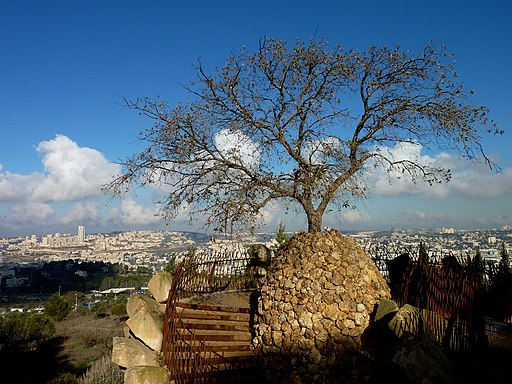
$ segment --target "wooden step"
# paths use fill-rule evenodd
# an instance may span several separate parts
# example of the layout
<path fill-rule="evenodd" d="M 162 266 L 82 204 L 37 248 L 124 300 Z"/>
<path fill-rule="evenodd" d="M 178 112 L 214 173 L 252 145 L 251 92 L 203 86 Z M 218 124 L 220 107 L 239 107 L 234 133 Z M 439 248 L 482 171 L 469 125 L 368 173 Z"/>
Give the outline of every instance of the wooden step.
<path fill-rule="evenodd" d="M 252 340 L 252 336 L 250 332 L 237 332 L 225 331 L 215 330 L 217 331 L 209 330 L 198 329 L 192 330 L 193 334 L 189 331 L 183 329 L 179 329 L 182 339 L 187 341 L 194 339 L 202 340 L 221 341 L 245 341 L 250 343 Z"/>
<path fill-rule="evenodd" d="M 248 319 L 226 318 L 222 319 L 208 318 L 204 318 L 192 316 L 182 315 L 178 315 L 178 318 L 185 322 L 202 324 L 206 324 L 211 323 L 216 324 L 223 323 L 221 324 L 244 325 L 249 325 Z"/>
<path fill-rule="evenodd" d="M 175 304 L 176 318 L 173 319 L 173 330 L 177 333 L 172 355 L 175 362 L 180 367 L 180 376 L 189 374 L 192 381 L 200 375 L 211 378 L 219 378 L 213 382 L 248 383 L 246 378 L 254 377 L 255 357 L 252 345 L 252 336 L 250 328 L 250 308 L 243 306 L 243 302 L 239 301 L 240 306 L 226 306 L 222 298 L 212 295 L 212 302 L 208 303 L 205 298 L 194 298 L 181 300 Z M 196 373 L 197 366 L 205 367 L 208 372 Z M 249 374 L 253 376 L 243 376 Z M 238 380 L 243 377 L 243 381 Z"/>
<path fill-rule="evenodd" d="M 179 329 L 189 329 L 208 330 L 212 330 L 238 332 L 250 332 L 250 328 L 248 323 L 235 322 L 223 321 L 202 321 L 182 319 L 182 321 L 176 321 L 175 326 Z"/>
<path fill-rule="evenodd" d="M 177 307 L 177 312 L 180 318 L 201 319 L 215 320 L 236 321 L 244 321 L 249 322 L 250 318 L 249 313 L 242 313 L 221 311 L 201 310 L 187 308 L 183 308 Z"/>
<path fill-rule="evenodd" d="M 216 354 L 212 352 L 204 352 L 200 354 L 187 352 L 178 353 L 175 358 L 180 359 L 188 362 L 187 366 L 193 366 L 193 361 L 199 357 L 205 360 L 211 366 L 217 367 L 220 366 L 224 366 L 224 369 L 231 367 L 244 366 L 249 366 L 255 364 L 255 356 L 252 351 L 243 351 L 239 352 L 227 352 Z"/>
<path fill-rule="evenodd" d="M 216 351 L 248 351 L 253 349 L 250 343 L 246 341 L 235 341 L 237 342 L 231 341 L 228 342 L 224 341 L 213 341 L 209 340 L 205 341 L 199 340 L 188 341 L 186 345 L 190 345 L 192 347 L 200 347 L 201 350 Z"/>
<path fill-rule="evenodd" d="M 220 312 L 235 313 L 243 313 L 250 314 L 250 308 L 240 307 L 232 307 L 219 305 L 203 304 L 192 303 L 183 301 L 176 302 L 176 308 L 185 308 L 197 310 L 216 311 Z"/>
<path fill-rule="evenodd" d="M 204 350 L 202 349 L 222 351 L 223 350 L 238 351 L 252 350 L 252 345 L 250 335 L 240 334 L 242 335 L 210 335 L 205 333 L 200 335 L 186 335 L 175 345 L 181 345 L 192 348 L 194 350 Z"/>
<path fill-rule="evenodd" d="M 214 368 L 208 372 L 194 372 L 193 376 L 190 369 L 190 372 L 184 371 L 181 372 L 181 376 L 187 376 L 188 373 L 191 378 L 204 378 L 215 379 L 232 377 L 233 378 L 248 378 L 259 377 L 260 370 L 254 366 L 243 366 L 231 367 L 227 366 L 229 367 Z M 243 381 L 234 381 L 237 383 L 241 383 Z M 226 383 L 223 379 L 220 383 Z M 245 379 L 243 382 L 246 383 Z M 262 383 L 257 381 L 255 382 Z"/>

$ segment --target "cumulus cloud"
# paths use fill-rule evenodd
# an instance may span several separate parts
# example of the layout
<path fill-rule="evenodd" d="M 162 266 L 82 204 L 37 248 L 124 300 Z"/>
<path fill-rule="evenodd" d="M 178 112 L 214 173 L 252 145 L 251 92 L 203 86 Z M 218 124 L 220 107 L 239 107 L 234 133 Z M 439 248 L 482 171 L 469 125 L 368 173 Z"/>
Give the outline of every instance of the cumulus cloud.
<path fill-rule="evenodd" d="M 348 210 L 340 212 L 339 217 L 341 222 L 347 224 L 357 224 L 366 223 L 370 222 L 371 218 L 368 212 L 362 211 L 355 209 L 350 209 L 352 210 Z"/>
<path fill-rule="evenodd" d="M 266 225 L 272 225 L 277 227 L 283 216 L 283 212 L 285 212 L 285 207 L 281 204 L 275 201 L 271 201 L 262 209 L 261 209 L 259 218 L 260 222 Z"/>
<path fill-rule="evenodd" d="M 28 202 L 14 204 L 8 211 L 4 220 L 16 227 L 22 227 L 28 224 L 32 226 L 37 226 L 46 224 L 49 219 L 56 213 L 52 206 L 46 203 Z"/>
<path fill-rule="evenodd" d="M 447 219 L 447 218 L 451 219 L 455 218 L 453 216 L 437 212 L 427 212 L 423 210 L 417 210 L 413 211 L 407 210 L 401 210 L 400 214 L 404 219 L 408 221 L 412 220 L 417 221 L 438 221 L 442 219 Z"/>
<path fill-rule="evenodd" d="M 98 151 L 87 147 L 80 147 L 73 141 L 64 135 L 57 135 L 55 139 L 41 142 L 36 149 L 43 154 L 43 163 L 47 175 L 37 187 L 32 191 L 32 200 L 47 202 L 58 201 L 71 201 L 90 196 L 96 196 L 102 194 L 101 187 L 120 171 L 119 166 L 111 163 Z"/>
<path fill-rule="evenodd" d="M 92 201 L 87 201 L 83 202 L 76 203 L 67 211 L 65 215 L 60 218 L 60 222 L 65 225 L 69 225 L 72 224 L 77 225 L 81 225 L 90 222 L 96 221 L 99 217 L 99 203 Z"/>
<path fill-rule="evenodd" d="M 452 180 L 448 186 L 451 192 L 460 195 L 470 197 L 498 197 L 512 194 L 512 168 L 506 168 L 498 173 L 491 172 L 486 166 L 475 166 L 477 167 L 467 168 L 454 174 Z"/>
<path fill-rule="evenodd" d="M 312 163 L 320 164 L 325 163 L 327 159 L 331 156 L 333 152 L 341 150 L 342 145 L 340 139 L 336 137 L 326 137 L 320 140 L 312 140 L 306 143 L 303 152 L 303 156 Z"/>
<path fill-rule="evenodd" d="M 391 158 L 397 161 L 404 160 L 411 160 L 437 168 L 450 169 L 452 177 L 450 181 L 431 186 L 419 180 L 415 182 L 409 177 L 398 170 L 389 171 L 381 167 L 365 169 L 366 182 L 374 195 L 383 195 L 387 196 L 400 195 L 415 195 L 427 197 L 495 197 L 508 195 L 512 194 L 512 168 L 505 168 L 501 173 L 496 173 L 483 164 L 476 164 L 456 157 L 446 153 L 440 153 L 433 157 L 422 154 L 422 146 L 418 143 L 406 143 L 392 147 L 381 147 L 381 151 Z"/>
<path fill-rule="evenodd" d="M 29 175 L 23 175 L 11 173 L 3 170 L 0 163 L 0 201 L 11 201 L 13 202 L 26 200 L 32 193 L 32 192 L 44 179 L 41 174 L 36 173 Z"/>
<path fill-rule="evenodd" d="M 45 171 L 41 173 L 37 172 L 26 175 L 12 173 L 6 170 L 0 165 L 0 202 L 5 203 L 2 216 L 3 226 L 7 230 L 14 228 L 27 228 L 42 225 L 46 226 L 59 225 L 81 224 L 85 221 L 92 222 L 99 218 L 99 205 L 98 200 L 103 194 L 100 188 L 120 171 L 120 167 L 111 163 L 97 150 L 80 146 L 69 138 L 58 134 L 54 139 L 40 142 L 36 149 L 42 156 L 42 163 Z M 77 202 L 69 210 L 67 202 Z"/>
<path fill-rule="evenodd" d="M 250 140 L 243 132 L 224 129 L 217 133 L 214 138 L 216 146 L 221 153 L 234 161 L 238 161 L 243 165 L 250 168 L 254 166 L 258 163 L 260 156 L 257 145 Z"/>
<path fill-rule="evenodd" d="M 98 226 L 112 230 L 130 227 L 154 227 L 163 223 L 158 206 L 150 202 L 162 199 L 160 189 L 150 191 L 153 195 L 144 194 L 144 198 L 126 196 L 107 209 L 100 208 L 105 199 L 100 187 L 110 181 L 112 176 L 120 172 L 119 166 L 109 163 L 105 156 L 95 149 L 82 147 L 66 136 L 58 135 L 51 140 L 41 142 L 37 147 L 45 171 L 24 175 L 9 172 L 0 166 L 0 232 L 9 233 L 29 232 L 32 228 L 40 232 L 48 228 L 67 230 L 76 225 Z M 506 168 L 500 173 L 494 173 L 484 165 L 476 165 L 446 153 L 427 156 L 419 144 L 410 143 L 400 146 L 380 148 L 383 152 L 397 160 L 415 160 L 437 167 L 452 169 L 452 178 L 450 182 L 432 186 L 419 182 L 415 184 L 410 179 L 395 171 L 389 173 L 383 168 L 373 168 L 370 164 L 363 174 L 373 199 L 379 196 L 410 196 L 414 202 L 414 197 L 447 199 L 463 197 L 479 202 L 488 198 L 493 201 L 500 200 L 494 198 L 512 197 L 512 167 Z M 227 156 L 232 156 L 246 166 L 257 166 L 261 155 L 256 145 L 246 136 L 226 130 L 219 133 L 215 138 L 218 149 Z M 431 208 L 424 210 L 397 210 L 397 216 L 388 220 L 385 225 L 398 225 L 435 226 L 439 223 L 462 223 L 472 218 L 467 215 L 462 219 L 439 209 Z M 286 214 L 285 206 L 281 202 L 268 205 L 261 213 L 261 218 L 269 229 L 276 227 L 282 219 L 287 219 L 287 228 L 294 231 L 305 227 L 305 218 L 301 209 Z M 338 227 L 370 227 L 378 225 L 377 219 L 371 217 L 365 210 L 343 210 L 338 213 L 325 216 L 324 225 Z M 172 223 L 174 228 L 186 228 L 189 223 L 190 207 L 184 205 Z M 311 148 L 311 159 L 320 161 L 322 153 L 338 144 L 333 141 L 325 141 Z M 509 211 L 503 211 L 501 216 L 493 218 L 495 223 L 510 224 Z M 206 218 L 195 216 L 199 223 Z"/>
<path fill-rule="evenodd" d="M 158 208 L 147 207 L 137 204 L 134 200 L 130 199 L 125 199 L 121 201 L 120 216 L 122 223 L 129 225 L 146 225 L 155 224 L 161 222 Z"/>

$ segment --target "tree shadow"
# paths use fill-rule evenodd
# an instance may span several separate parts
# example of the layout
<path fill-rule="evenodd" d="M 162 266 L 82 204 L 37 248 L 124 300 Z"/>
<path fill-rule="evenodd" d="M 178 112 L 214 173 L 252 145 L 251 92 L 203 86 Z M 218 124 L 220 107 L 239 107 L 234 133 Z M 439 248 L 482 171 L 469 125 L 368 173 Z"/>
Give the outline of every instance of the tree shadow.
<path fill-rule="evenodd" d="M 63 372 L 78 373 L 71 365 L 67 357 L 62 352 L 64 349 L 64 343 L 66 338 L 62 336 L 54 337 L 43 343 L 37 349 L 26 351 L 0 351 L 0 358 L 2 370 L 2 377 L 8 377 L 18 384 L 34 384 L 49 383 L 60 374 Z"/>

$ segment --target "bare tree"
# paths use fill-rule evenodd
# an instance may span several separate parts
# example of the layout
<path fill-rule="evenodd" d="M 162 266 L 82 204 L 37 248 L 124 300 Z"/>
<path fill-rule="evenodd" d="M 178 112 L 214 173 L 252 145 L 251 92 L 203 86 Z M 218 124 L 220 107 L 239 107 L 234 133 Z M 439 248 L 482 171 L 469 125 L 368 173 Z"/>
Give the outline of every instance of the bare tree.
<path fill-rule="evenodd" d="M 398 48 L 371 47 L 366 51 L 344 50 L 339 46 L 331 48 L 325 41 L 296 42 L 292 44 L 272 38 L 264 38 L 256 52 L 243 51 L 227 59 L 226 65 L 209 74 L 200 62 L 197 67 L 198 80 L 186 87 L 193 95 L 195 101 L 179 104 L 172 108 L 159 99 L 124 100 L 127 106 L 154 120 L 153 127 L 141 133 L 140 139 L 148 145 L 144 151 L 125 160 L 122 174 L 105 187 L 118 193 L 135 186 L 158 183 L 168 188 L 169 194 L 162 207 L 167 220 L 183 205 L 189 206 L 191 214 L 206 213 L 208 223 L 223 228 L 233 224 L 249 226 L 257 222 L 263 208 L 273 200 L 298 204 L 305 212 L 310 232 L 321 231 L 323 214 L 331 204 L 350 206 L 354 200 L 365 196 L 368 189 L 363 177 L 367 167 L 382 166 L 389 172 L 399 171 L 431 184 L 450 180 L 450 171 L 411 159 L 395 159 L 385 148 L 411 142 L 428 149 L 450 150 L 470 159 L 483 160 L 493 169 L 494 165 L 485 155 L 481 146 L 481 131 L 497 132 L 496 124 L 487 118 L 487 108 L 473 104 L 453 68 L 454 61 L 445 49 L 429 45 L 416 55 Z"/>

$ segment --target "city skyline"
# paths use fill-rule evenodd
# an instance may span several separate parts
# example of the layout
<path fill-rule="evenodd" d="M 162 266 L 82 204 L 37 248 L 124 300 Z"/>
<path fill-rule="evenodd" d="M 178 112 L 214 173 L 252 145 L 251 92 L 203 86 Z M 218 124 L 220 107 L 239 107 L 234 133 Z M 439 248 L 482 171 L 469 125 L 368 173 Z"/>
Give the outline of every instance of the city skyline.
<path fill-rule="evenodd" d="M 210 69 L 224 65 L 226 59 L 244 47 L 253 51 L 264 36 L 273 36 L 290 41 L 324 37 L 333 45 L 339 44 L 348 49 L 366 49 L 371 45 L 399 46 L 417 52 L 431 42 L 439 46 L 446 44 L 457 60 L 456 68 L 467 89 L 476 89 L 475 102 L 489 107 L 491 116 L 506 133 L 502 136 L 484 135 L 483 144 L 487 154 L 501 166 L 501 173 L 493 173 L 485 165 L 470 163 L 449 152 L 426 152 L 422 147 L 388 148 L 398 156 L 415 156 L 452 170 L 452 182 L 431 187 L 404 179 L 388 180 L 383 173 L 368 174 L 369 199 L 356 203 L 357 209 L 336 210 L 325 218 L 324 225 L 345 230 L 452 227 L 461 229 L 496 228 L 512 224 L 512 156 L 510 152 L 510 100 L 512 53 L 508 48 L 511 28 L 507 19 L 512 5 L 505 1 L 481 2 L 398 2 L 386 5 L 370 1 L 361 6 L 330 1 L 310 2 L 260 2 L 240 7 L 238 2 L 169 4 L 159 1 L 141 6 L 139 2 L 125 1 L 122 7 L 97 1 L 76 4 L 62 1 L 46 2 L 4 2 L 0 7 L 0 47 L 5 54 L 0 61 L 1 104 L 0 127 L 0 237 L 74 231 L 81 224 L 92 233 L 134 229 L 204 231 L 201 227 L 202 218 L 191 225 L 185 211 L 167 226 L 158 215 L 158 203 L 165 191 L 154 189 L 138 190 L 121 198 L 112 198 L 101 189 L 120 170 L 116 162 L 140 150 L 136 135 L 152 123 L 121 106 L 121 97 L 129 98 L 162 96 L 172 106 L 191 97 L 182 87 L 195 79 L 194 63 L 199 60 Z M 289 231 L 306 228 L 304 215 L 286 212 L 281 205 L 272 205 L 264 211 L 268 226 L 262 230 L 274 231 L 282 220 Z"/>

